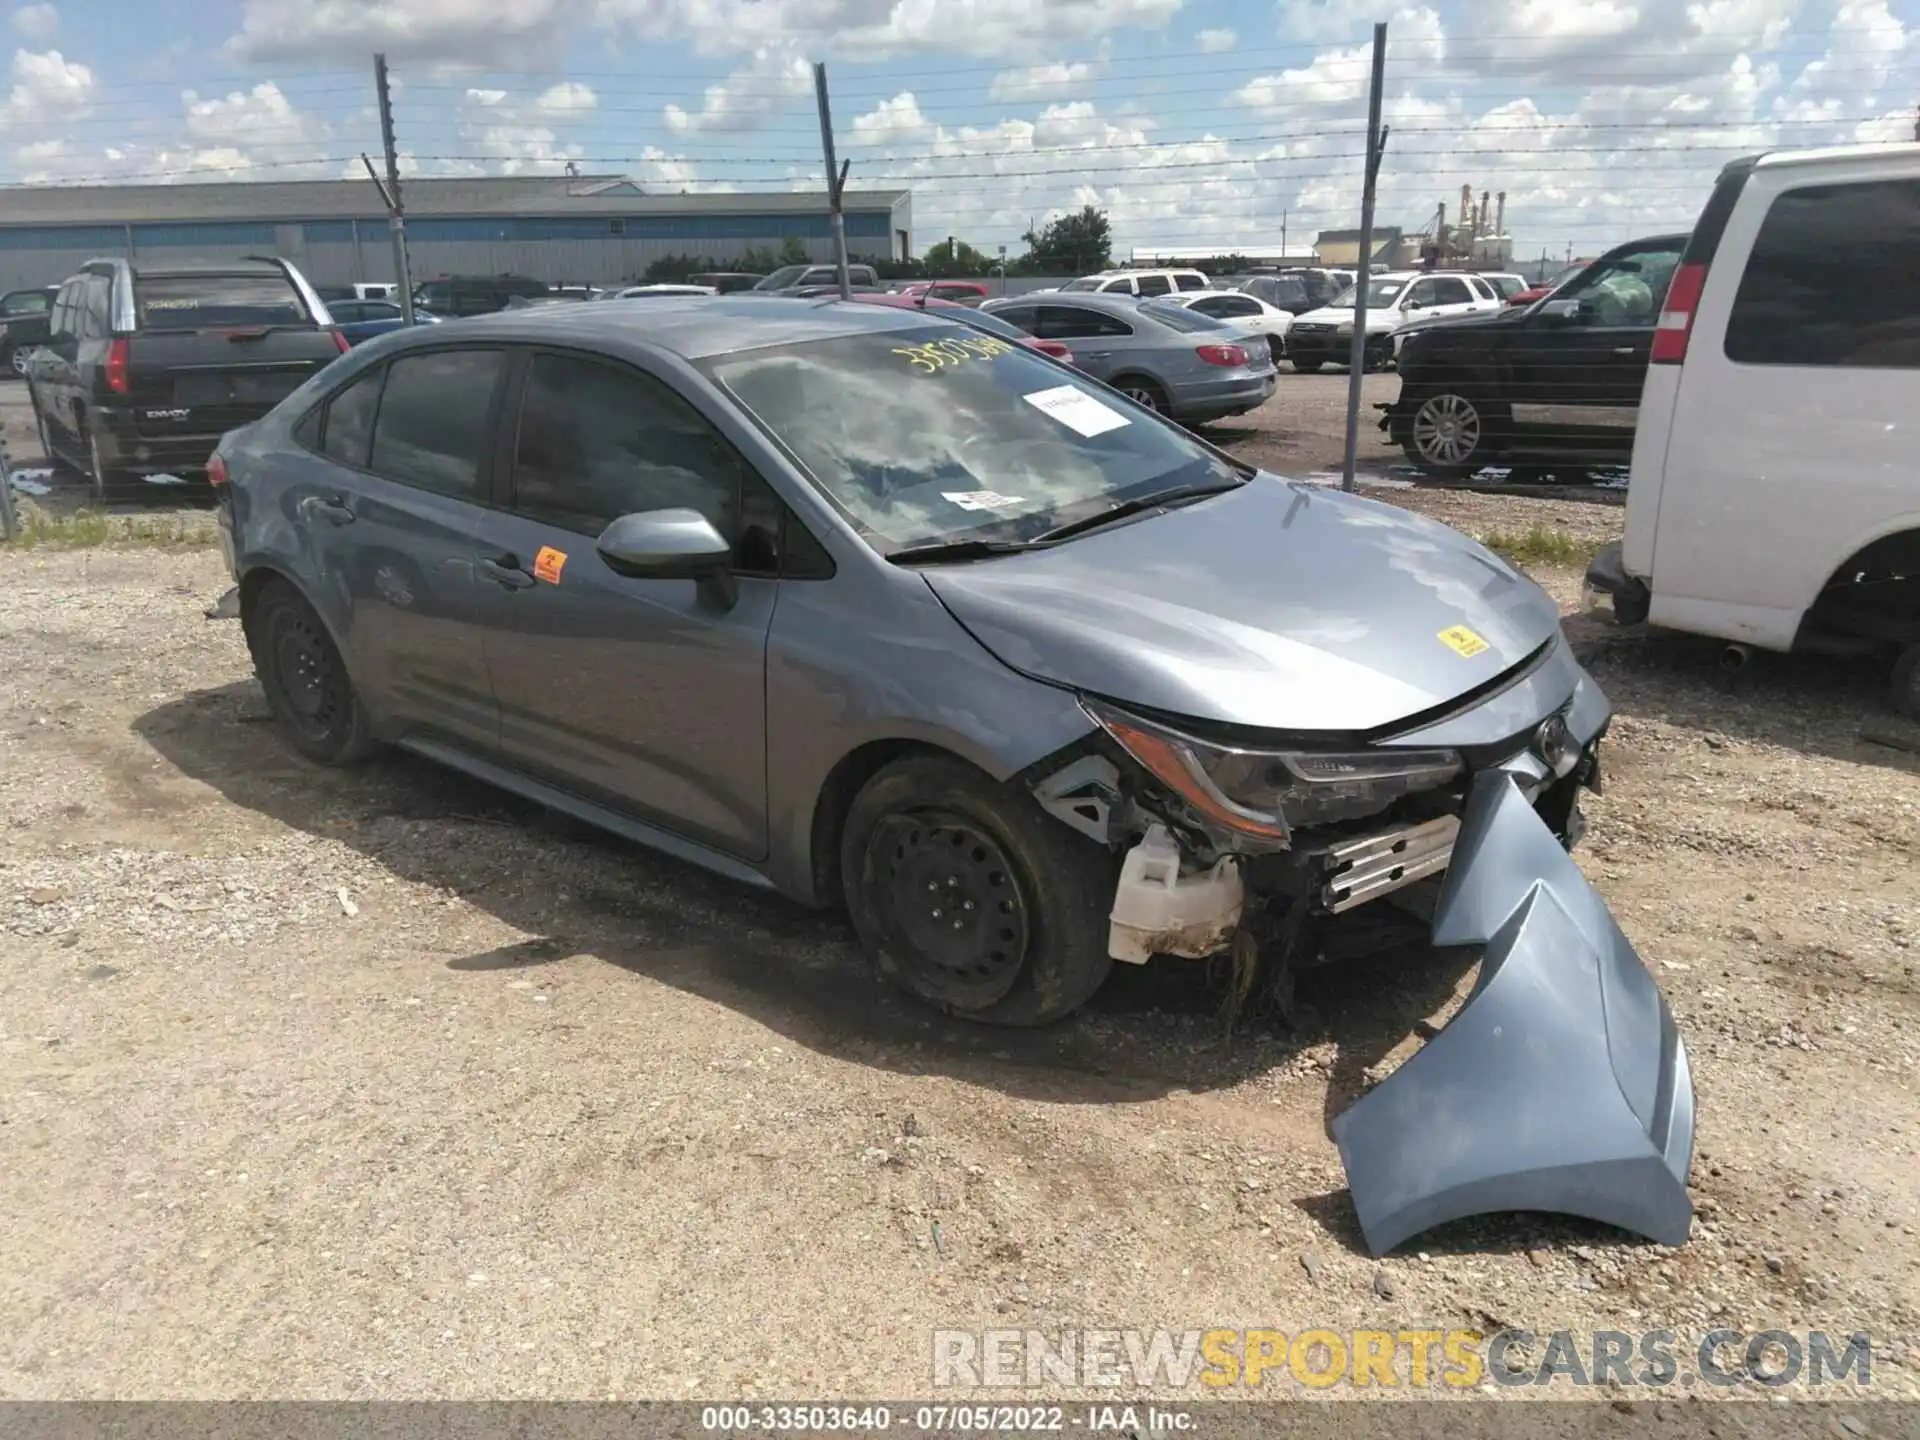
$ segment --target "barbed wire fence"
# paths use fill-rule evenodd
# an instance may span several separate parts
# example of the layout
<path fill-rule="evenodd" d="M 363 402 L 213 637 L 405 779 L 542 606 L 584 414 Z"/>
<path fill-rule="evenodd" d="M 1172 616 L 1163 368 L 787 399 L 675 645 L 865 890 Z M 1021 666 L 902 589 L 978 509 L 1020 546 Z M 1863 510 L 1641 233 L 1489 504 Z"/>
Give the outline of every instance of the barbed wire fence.
<path fill-rule="evenodd" d="M 504 174 L 633 180 L 644 195 L 815 195 L 819 212 L 789 230 L 718 240 L 609 233 L 597 244 L 523 245 L 470 225 L 462 254 L 550 281 L 592 283 L 681 277 L 690 268 L 750 268 L 797 255 L 820 260 L 828 181 L 813 93 L 812 61 L 831 63 L 832 146 L 847 166 L 848 203 L 887 190 L 911 195 L 911 250 L 866 232 L 849 238 L 850 259 L 877 264 L 885 277 L 982 273 L 1007 292 L 1052 283 L 1110 260 L 1185 260 L 1216 269 L 1254 255 L 1357 263 L 1373 89 L 1367 34 L 1338 39 L 1180 48 L 1025 65 L 974 60 L 881 68 L 811 50 L 809 37 L 769 35 L 736 74 L 713 83 L 660 67 L 475 74 L 397 63 L 392 96 L 399 190 L 421 178 Z M 1871 28 L 1757 34 L 1706 10 L 1682 39 L 1636 30 L 1579 36 L 1442 30 L 1430 11 L 1404 9 L 1390 16 L 1379 104 L 1388 141 L 1378 167 L 1378 232 L 1368 263 L 1409 267 L 1431 259 L 1541 279 L 1637 237 L 1688 229 L 1726 161 L 1772 147 L 1920 138 L 1913 101 L 1920 46 Z M 371 58 L 361 66 L 196 77 L 178 135 L 146 137 L 140 118 L 177 86 L 162 80 L 132 80 L 59 127 L 59 136 L 16 146 L 22 186 L 330 178 L 365 183 L 371 216 L 385 213 L 361 158 L 383 153 Z M 1070 267 L 1038 265 L 1032 238 L 1089 207 L 1106 219 L 1105 235 Z"/>

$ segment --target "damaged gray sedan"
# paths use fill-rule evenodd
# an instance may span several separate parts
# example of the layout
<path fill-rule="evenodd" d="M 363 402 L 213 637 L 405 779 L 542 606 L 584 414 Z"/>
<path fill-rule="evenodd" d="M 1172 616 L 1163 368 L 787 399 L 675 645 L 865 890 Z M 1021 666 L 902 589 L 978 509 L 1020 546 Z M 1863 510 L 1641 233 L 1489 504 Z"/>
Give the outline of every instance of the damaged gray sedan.
<path fill-rule="evenodd" d="M 1454 1216 L 1513 1207 L 1576 1211 L 1675 1242 L 1685 1237 L 1693 1101 L 1683 1047 L 1649 975 L 1569 858 L 1610 707 L 1570 652 L 1553 602 L 1526 577 L 1464 536 L 1402 510 L 1258 473 L 1067 367 L 931 315 L 835 302 L 720 298 L 514 312 L 382 338 L 341 359 L 262 421 L 223 440 L 213 466 L 237 606 L 262 684 L 292 744 L 328 764 L 391 742 L 725 875 L 847 912 L 882 973 L 928 1003 L 985 1022 L 1037 1025 L 1071 1013 L 1122 963 L 1232 951 L 1284 971 L 1345 911 L 1428 895 L 1434 943 L 1485 951 L 1476 994 L 1437 1039 L 1334 1123 L 1364 1233 L 1377 1250 Z"/>

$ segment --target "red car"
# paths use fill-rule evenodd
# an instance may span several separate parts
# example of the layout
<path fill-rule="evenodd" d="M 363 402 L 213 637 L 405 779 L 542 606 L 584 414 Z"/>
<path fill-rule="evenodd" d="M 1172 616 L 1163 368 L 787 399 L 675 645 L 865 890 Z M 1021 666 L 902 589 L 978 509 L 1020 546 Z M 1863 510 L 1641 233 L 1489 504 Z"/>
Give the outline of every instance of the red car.
<path fill-rule="evenodd" d="M 1581 259 L 1567 266 L 1546 283 L 1518 292 L 1506 301 L 1506 308 L 1524 307 L 1545 298 L 1568 280 L 1592 263 L 1592 259 Z"/>
<path fill-rule="evenodd" d="M 911 282 L 901 287 L 897 293 L 917 297 L 923 295 L 968 306 L 977 305 L 989 297 L 990 293 L 985 285 L 969 281 L 938 280 L 932 281 Z"/>
<path fill-rule="evenodd" d="M 1046 355 L 1063 363 L 1072 364 L 1071 352 L 1065 344 L 1056 340 L 1040 339 L 1027 334 L 1005 321 L 949 300 L 902 291 L 893 293 L 856 293 L 848 298 L 854 302 L 943 312 L 946 317 L 961 324 Z M 924 286 L 931 282 L 916 282 Z"/>

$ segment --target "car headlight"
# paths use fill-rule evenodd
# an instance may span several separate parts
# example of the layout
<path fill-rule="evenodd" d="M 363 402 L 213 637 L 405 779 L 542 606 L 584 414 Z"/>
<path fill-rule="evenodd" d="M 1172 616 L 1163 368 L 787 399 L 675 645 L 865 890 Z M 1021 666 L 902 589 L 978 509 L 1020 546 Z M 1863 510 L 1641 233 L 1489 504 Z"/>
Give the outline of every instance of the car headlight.
<path fill-rule="evenodd" d="M 1353 322 L 1341 322 L 1336 328 L 1336 334 L 1350 337 L 1354 331 L 1354 327 Z"/>
<path fill-rule="evenodd" d="M 1211 822 L 1276 847 L 1286 845 L 1295 829 L 1376 815 L 1400 798 L 1439 787 L 1463 772 L 1463 759 L 1455 750 L 1374 748 L 1357 750 L 1249 749 L 1203 740 L 1110 706 L 1082 700 L 1087 713 L 1146 770 Z"/>

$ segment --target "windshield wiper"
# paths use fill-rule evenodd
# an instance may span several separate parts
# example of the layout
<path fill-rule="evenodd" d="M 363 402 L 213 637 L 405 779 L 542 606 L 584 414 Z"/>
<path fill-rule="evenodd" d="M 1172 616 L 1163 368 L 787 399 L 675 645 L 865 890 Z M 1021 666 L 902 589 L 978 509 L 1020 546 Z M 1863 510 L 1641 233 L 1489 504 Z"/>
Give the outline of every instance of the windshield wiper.
<path fill-rule="evenodd" d="M 1027 548 L 1030 542 L 969 539 L 946 542 L 934 542 L 910 546 L 889 553 L 887 557 L 890 563 L 905 565 L 969 560 L 1017 552 Z"/>
<path fill-rule="evenodd" d="M 1123 519 L 1172 504 L 1194 500 L 1238 489 L 1248 481 L 1242 479 L 1227 483 L 1177 487 L 1118 503 L 1106 510 L 1049 529 L 1034 537 L 1029 544 L 1046 544 L 1092 531 Z"/>

